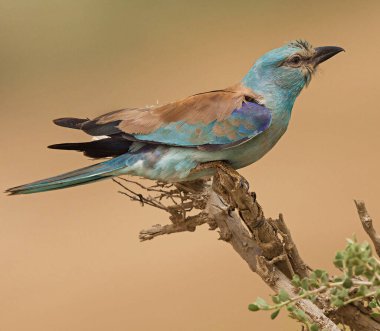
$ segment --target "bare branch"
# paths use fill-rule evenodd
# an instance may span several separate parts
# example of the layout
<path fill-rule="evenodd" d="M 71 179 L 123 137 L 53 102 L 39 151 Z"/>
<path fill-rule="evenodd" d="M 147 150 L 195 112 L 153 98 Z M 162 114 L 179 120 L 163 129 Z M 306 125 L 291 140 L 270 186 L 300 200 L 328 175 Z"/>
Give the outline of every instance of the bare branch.
<path fill-rule="evenodd" d="M 364 201 L 360 200 L 354 200 L 363 228 L 370 238 L 375 248 L 377 254 L 380 258 L 380 237 L 377 233 L 373 225 L 373 221 L 369 214 L 368 214 Z"/>
<path fill-rule="evenodd" d="M 188 231 L 190 232 L 194 232 L 197 226 L 207 223 L 211 222 L 208 217 L 207 213 L 201 213 L 194 216 L 190 216 L 183 222 L 172 224 L 165 225 L 163 226 L 159 224 L 151 226 L 151 228 L 140 231 L 139 237 L 140 241 L 150 240 L 156 237 L 161 235 L 175 233 Z"/>

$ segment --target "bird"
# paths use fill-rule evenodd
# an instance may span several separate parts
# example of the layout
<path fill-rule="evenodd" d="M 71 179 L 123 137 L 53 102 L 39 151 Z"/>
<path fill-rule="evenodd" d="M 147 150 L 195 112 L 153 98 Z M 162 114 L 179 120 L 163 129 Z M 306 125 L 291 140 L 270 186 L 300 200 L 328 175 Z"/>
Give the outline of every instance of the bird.
<path fill-rule="evenodd" d="M 173 183 L 192 181 L 211 174 L 212 169 L 196 170 L 200 165 L 215 161 L 224 162 L 234 169 L 240 169 L 257 161 L 273 148 L 286 131 L 290 120 L 294 103 L 301 91 L 308 86 L 319 65 L 345 49 L 337 46 L 314 47 L 305 40 L 295 40 L 266 53 L 257 60 L 240 82 L 229 87 L 196 94 L 183 99 L 160 106 L 137 108 L 127 108 L 110 112 L 93 119 L 83 118 L 60 118 L 53 121 L 57 126 L 81 130 L 95 139 L 85 142 L 55 144 L 47 147 L 53 149 L 78 151 L 93 159 L 106 159 L 102 162 L 56 176 L 8 189 L 6 193 L 13 195 L 26 194 L 49 191 L 85 184 L 122 175 L 131 175 L 158 181 Z"/>

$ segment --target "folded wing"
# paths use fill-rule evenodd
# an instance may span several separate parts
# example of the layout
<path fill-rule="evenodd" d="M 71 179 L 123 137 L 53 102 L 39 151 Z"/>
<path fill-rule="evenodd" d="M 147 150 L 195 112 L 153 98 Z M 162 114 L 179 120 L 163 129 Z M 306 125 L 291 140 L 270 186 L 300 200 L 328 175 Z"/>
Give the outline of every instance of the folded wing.
<path fill-rule="evenodd" d="M 194 95 L 182 100 L 158 107 L 146 108 L 123 109 L 105 114 L 92 120 L 67 118 L 55 120 L 57 125 L 79 129 L 93 136 L 104 136 L 121 138 L 129 141 L 138 141 L 175 146 L 190 147 L 206 150 L 219 150 L 238 145 L 256 136 L 266 130 L 271 122 L 271 111 L 260 103 L 260 98 L 251 91 L 239 84 L 231 88 L 203 93 Z"/>

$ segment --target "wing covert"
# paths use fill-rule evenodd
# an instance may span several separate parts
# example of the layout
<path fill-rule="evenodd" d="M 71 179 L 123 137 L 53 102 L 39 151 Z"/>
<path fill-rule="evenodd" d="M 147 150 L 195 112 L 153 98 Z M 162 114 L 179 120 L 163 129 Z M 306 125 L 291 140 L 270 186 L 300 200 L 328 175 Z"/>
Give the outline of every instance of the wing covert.
<path fill-rule="evenodd" d="M 132 134 L 137 140 L 142 141 L 185 147 L 195 147 L 205 150 L 215 150 L 229 148 L 240 144 L 250 139 L 264 131 L 268 128 L 271 122 L 271 112 L 263 106 L 252 102 L 244 102 L 240 108 L 235 110 L 226 118 L 220 121 L 214 120 L 208 123 L 196 123 L 190 124 L 183 121 L 172 122 L 155 130 L 148 134 Z"/>
<path fill-rule="evenodd" d="M 197 94 L 176 102 L 170 103 L 161 107 L 124 109 L 108 113 L 94 119 L 78 123 L 76 127 L 93 136 L 103 135 L 108 136 L 118 135 L 128 140 L 185 147 L 194 147 L 205 150 L 216 150 L 223 149 L 238 145 L 256 136 L 267 129 L 271 122 L 271 111 L 260 103 L 260 97 L 244 86 L 239 84 L 227 89 Z"/>

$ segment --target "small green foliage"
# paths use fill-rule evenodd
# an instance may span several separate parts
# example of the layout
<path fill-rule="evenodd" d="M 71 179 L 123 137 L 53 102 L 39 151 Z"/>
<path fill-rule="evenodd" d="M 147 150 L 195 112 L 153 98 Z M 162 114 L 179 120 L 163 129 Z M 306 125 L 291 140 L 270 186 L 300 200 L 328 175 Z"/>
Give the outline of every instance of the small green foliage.
<path fill-rule="evenodd" d="M 344 305 L 344 301 L 342 299 L 338 298 L 335 298 L 331 300 L 332 305 L 338 308 L 343 306 Z"/>
<path fill-rule="evenodd" d="M 290 298 L 289 294 L 283 289 L 280 289 L 279 294 L 278 296 L 280 301 L 283 302 L 285 302 L 289 300 Z"/>
<path fill-rule="evenodd" d="M 262 310 L 267 310 L 269 307 L 268 303 L 262 298 L 258 297 L 255 302 L 258 307 Z"/>
<path fill-rule="evenodd" d="M 294 305 L 289 304 L 288 306 L 287 304 L 287 310 L 290 312 L 294 311 L 296 309 Z"/>
<path fill-rule="evenodd" d="M 373 300 L 368 303 L 370 304 L 368 304 L 370 308 L 376 308 L 377 306 L 377 301 L 373 299 Z"/>
<path fill-rule="evenodd" d="M 293 317 L 294 318 L 300 322 L 306 324 L 310 321 L 309 320 L 306 314 L 303 310 L 299 309 L 295 309 L 292 313 Z"/>
<path fill-rule="evenodd" d="M 358 289 L 357 294 L 359 296 L 364 296 L 368 291 L 368 290 L 367 286 L 364 285 L 360 285 Z"/>
<path fill-rule="evenodd" d="M 273 320 L 277 317 L 280 312 L 280 309 L 278 309 L 274 311 L 271 315 L 271 319 Z"/>
<path fill-rule="evenodd" d="M 344 258 L 342 252 L 337 252 L 337 253 L 334 260 L 334 264 L 336 267 L 340 269 L 343 268 L 344 264 L 343 263 Z"/>
<path fill-rule="evenodd" d="M 294 275 L 292 280 L 292 284 L 296 287 L 300 287 L 300 277 L 298 275 Z"/>
<path fill-rule="evenodd" d="M 310 331 L 319 331 L 320 329 L 318 325 L 314 323 L 310 326 Z"/>
<path fill-rule="evenodd" d="M 343 285 L 344 288 L 348 289 L 352 287 L 353 285 L 353 280 L 352 282 L 351 278 L 345 278 L 345 280 L 344 280 L 342 285 Z"/>
<path fill-rule="evenodd" d="M 280 296 L 275 295 L 277 296 L 272 296 L 272 299 L 273 303 L 277 304 L 281 303 L 281 301 L 279 297 Z"/>
<path fill-rule="evenodd" d="M 249 304 L 248 307 L 249 310 L 252 311 L 259 311 L 260 309 L 258 305 L 254 304 Z"/>
<path fill-rule="evenodd" d="M 333 263 L 341 272 L 340 276 L 330 277 L 326 271 L 321 269 L 317 269 L 311 272 L 309 276 L 301 279 L 298 275 L 293 276 L 292 283 L 295 288 L 297 295 L 292 297 L 282 288 L 277 295 L 272 296 L 273 305 L 269 305 L 264 299 L 258 297 L 255 303 L 249 305 L 249 310 L 253 311 L 264 310 L 274 310 L 270 318 L 275 319 L 284 306 L 288 312 L 290 317 L 298 321 L 304 325 L 307 331 L 320 331 L 319 325 L 313 323 L 303 310 L 299 309 L 296 304 L 300 299 L 307 299 L 315 302 L 319 294 L 323 293 L 328 296 L 332 307 L 341 307 L 355 301 L 360 301 L 365 304 L 367 303 L 372 317 L 380 318 L 380 263 L 377 259 L 373 257 L 371 247 L 367 242 L 359 243 L 355 239 L 348 239 L 345 249 L 336 253 Z"/>

